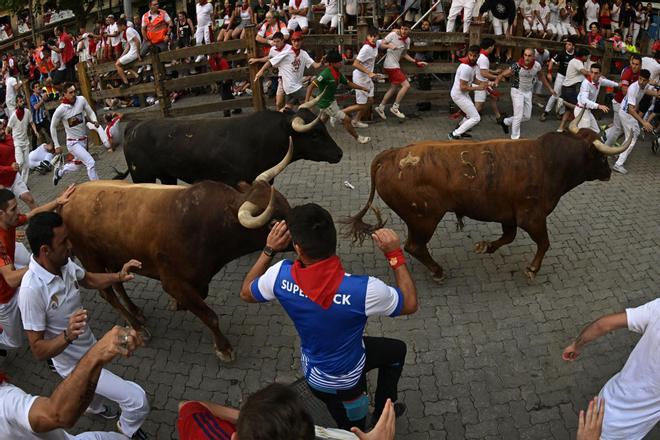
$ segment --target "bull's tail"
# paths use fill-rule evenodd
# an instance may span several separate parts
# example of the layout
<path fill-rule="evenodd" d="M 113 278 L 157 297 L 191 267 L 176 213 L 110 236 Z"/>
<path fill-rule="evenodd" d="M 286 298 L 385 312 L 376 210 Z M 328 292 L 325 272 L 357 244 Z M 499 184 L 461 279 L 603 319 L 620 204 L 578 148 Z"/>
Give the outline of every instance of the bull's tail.
<path fill-rule="evenodd" d="M 124 172 L 122 172 L 118 170 L 113 166 L 111 167 L 116 174 L 112 178 L 112 180 L 123 180 L 129 175 L 130 171 L 130 169 L 126 168 L 128 169 Z"/>
<path fill-rule="evenodd" d="M 374 207 L 372 203 L 375 195 L 376 187 L 376 181 L 377 173 L 380 169 L 382 165 L 377 156 L 372 163 L 371 168 L 371 184 L 369 198 L 365 206 L 355 216 L 349 217 L 340 221 L 341 224 L 345 225 L 345 237 L 349 238 L 352 237 L 354 242 L 359 242 L 360 244 L 376 230 L 381 228 L 386 224 L 383 220 L 379 209 Z M 370 208 L 376 217 L 376 225 L 371 225 L 366 223 L 362 220 Z"/>

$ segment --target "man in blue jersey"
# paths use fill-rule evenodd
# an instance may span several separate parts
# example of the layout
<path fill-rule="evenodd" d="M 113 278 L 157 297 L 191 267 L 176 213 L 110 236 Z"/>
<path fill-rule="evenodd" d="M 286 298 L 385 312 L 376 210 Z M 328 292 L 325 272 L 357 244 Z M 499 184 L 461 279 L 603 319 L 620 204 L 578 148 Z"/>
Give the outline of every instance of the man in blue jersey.
<path fill-rule="evenodd" d="M 292 209 L 285 222 L 278 222 L 268 236 L 264 250 L 244 280 L 240 296 L 246 302 L 264 302 L 278 300 L 292 320 L 301 339 L 301 366 L 311 392 L 325 403 L 339 428 L 348 430 L 353 426 L 364 429 L 369 403 L 366 391 L 366 373 L 375 368 L 379 369 L 373 420 L 379 419 L 388 398 L 396 403 L 398 381 L 402 371 L 407 348 L 403 341 L 381 337 L 362 337 L 368 316 L 397 316 L 415 313 L 417 309 L 417 292 L 407 267 L 397 234 L 389 229 L 378 229 L 372 236 L 375 243 L 384 253 L 394 273 L 398 288 L 390 287 L 375 277 L 346 274 L 336 253 L 336 231 L 331 215 L 317 204 L 306 204 Z M 269 267 L 275 253 L 286 249 L 291 242 L 298 257 L 296 261 L 283 260 Z M 405 409 L 405 405 L 397 403 L 394 410 L 400 415 Z"/>

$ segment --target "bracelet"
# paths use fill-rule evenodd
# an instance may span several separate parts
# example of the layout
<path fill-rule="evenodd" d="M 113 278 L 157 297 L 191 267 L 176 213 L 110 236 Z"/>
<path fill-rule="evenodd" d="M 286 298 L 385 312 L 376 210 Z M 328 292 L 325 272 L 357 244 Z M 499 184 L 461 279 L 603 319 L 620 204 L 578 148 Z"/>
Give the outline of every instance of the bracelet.
<path fill-rule="evenodd" d="M 63 332 L 64 338 L 67 343 L 68 344 L 72 344 L 73 340 L 69 339 L 66 328 Z"/>
<path fill-rule="evenodd" d="M 401 248 L 385 253 L 385 257 L 386 257 L 391 268 L 395 270 L 399 267 L 406 264 L 405 256 Z"/>

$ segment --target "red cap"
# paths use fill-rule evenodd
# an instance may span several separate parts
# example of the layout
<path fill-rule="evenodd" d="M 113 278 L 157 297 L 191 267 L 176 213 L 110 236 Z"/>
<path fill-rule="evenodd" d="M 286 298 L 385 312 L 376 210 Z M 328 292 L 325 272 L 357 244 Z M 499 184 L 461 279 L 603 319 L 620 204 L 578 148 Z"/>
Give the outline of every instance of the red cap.
<path fill-rule="evenodd" d="M 295 31 L 291 36 L 291 40 L 302 40 L 303 38 L 303 33 L 299 31 Z"/>

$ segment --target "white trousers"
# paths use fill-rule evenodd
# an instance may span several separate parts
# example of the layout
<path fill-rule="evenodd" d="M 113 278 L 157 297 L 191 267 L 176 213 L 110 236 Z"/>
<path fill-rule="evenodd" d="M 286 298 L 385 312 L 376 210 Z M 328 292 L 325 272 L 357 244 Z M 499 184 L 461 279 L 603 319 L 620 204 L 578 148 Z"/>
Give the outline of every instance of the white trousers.
<path fill-rule="evenodd" d="M 29 165 L 30 169 L 36 168 L 41 162 L 45 160 L 45 161 L 52 162 L 54 155 L 51 153 L 38 149 L 36 149 L 29 153 L 28 160 Z"/>
<path fill-rule="evenodd" d="M 70 436 L 71 439 L 80 440 L 126 440 L 125 436 L 116 432 L 85 432 L 87 433 L 82 433 L 75 436 Z"/>
<path fill-rule="evenodd" d="M 474 104 L 468 95 L 458 93 L 456 94 L 451 94 L 451 97 L 454 102 L 466 115 L 461 122 L 458 128 L 451 133 L 455 136 L 459 136 L 466 132 L 478 124 L 481 118 Z"/>
<path fill-rule="evenodd" d="M 30 147 L 29 143 L 27 144 L 22 144 L 15 141 L 15 158 L 16 162 L 19 166 L 19 172 L 23 180 L 27 185 L 29 173 L 29 159 Z"/>
<path fill-rule="evenodd" d="M 588 128 L 592 130 L 597 133 L 600 133 L 600 129 L 597 122 L 590 109 L 586 109 L 581 119 L 578 124 L 578 128 Z M 574 115 L 576 118 L 583 109 L 580 107 L 576 106 L 574 110 Z"/>
<path fill-rule="evenodd" d="M 623 133 L 623 129 L 619 115 L 619 112 L 621 104 L 615 100 L 612 100 L 613 125 L 606 130 L 606 139 L 605 143 L 609 146 L 614 146 L 617 140 Z"/>
<path fill-rule="evenodd" d="M 509 27 L 509 23 L 507 19 L 501 20 L 493 16 L 492 21 L 493 28 L 495 35 L 502 35 L 508 31 Z"/>
<path fill-rule="evenodd" d="M 569 23 L 560 23 L 561 28 L 563 36 L 564 35 L 575 35 L 578 33 L 577 32 L 573 26 Z"/>
<path fill-rule="evenodd" d="M 90 180 L 99 180 L 95 167 L 95 161 L 86 148 L 86 140 L 81 141 L 67 141 L 67 147 L 70 153 L 74 156 L 75 160 L 82 162 L 86 167 L 88 176 Z M 62 176 L 79 170 L 80 165 L 72 161 L 65 164 L 62 169 Z"/>
<path fill-rule="evenodd" d="M 94 123 L 90 122 L 87 122 L 87 125 L 88 129 L 97 132 L 98 135 L 101 141 L 105 148 L 109 149 L 111 146 L 109 141 L 108 136 L 104 128 L 100 125 L 97 128 Z"/>
<path fill-rule="evenodd" d="M 636 143 L 638 137 L 640 133 L 640 129 L 638 121 L 634 117 L 628 113 L 621 110 L 619 112 L 619 116 L 624 133 L 625 136 L 632 136 L 632 140 L 630 146 L 623 152 L 619 156 L 615 164 L 619 166 L 623 166 L 634 147 Z"/>
<path fill-rule="evenodd" d="M 103 409 L 103 401 L 102 397 L 115 402 L 119 405 L 121 412 L 119 422 L 122 432 L 130 437 L 139 429 L 149 414 L 150 408 L 145 391 L 138 385 L 132 382 L 125 380 L 105 369 L 102 369 L 96 389 L 95 395 L 89 408 L 92 412 L 101 412 Z"/>
<path fill-rule="evenodd" d="M 504 119 L 504 124 L 511 127 L 511 139 L 520 139 L 521 123 L 531 119 L 532 107 L 532 92 L 523 92 L 516 88 L 511 88 L 511 97 L 513 108 L 513 116 Z"/>
<path fill-rule="evenodd" d="M 10 301 L 4 304 L 0 304 L 0 324 L 3 330 L 0 334 L 0 348 L 5 349 L 15 349 L 22 346 L 22 340 L 23 328 L 19 309 L 17 303 L 17 298 L 18 292 L 16 292 Z"/>
<path fill-rule="evenodd" d="M 447 32 L 454 32 L 455 30 L 457 16 L 463 11 L 463 32 L 468 34 L 475 3 L 475 0 L 452 0 L 451 5 L 447 19 Z"/>
<path fill-rule="evenodd" d="M 211 43 L 210 26 L 211 25 L 206 25 L 208 26 L 203 26 L 197 27 L 195 34 L 196 44 L 196 45 L 200 45 L 203 43 L 207 44 Z"/>
<path fill-rule="evenodd" d="M 544 111 L 547 113 L 551 112 L 557 101 L 557 96 L 558 96 L 561 96 L 561 91 L 565 76 L 558 73 L 555 78 L 553 85 L 553 89 L 557 95 L 556 96 L 552 95 L 549 98 Z M 559 113 L 562 114 L 566 111 L 565 110 L 563 102 L 559 109 Z"/>

